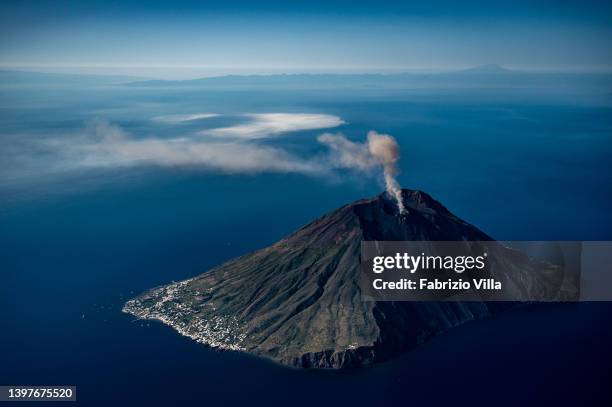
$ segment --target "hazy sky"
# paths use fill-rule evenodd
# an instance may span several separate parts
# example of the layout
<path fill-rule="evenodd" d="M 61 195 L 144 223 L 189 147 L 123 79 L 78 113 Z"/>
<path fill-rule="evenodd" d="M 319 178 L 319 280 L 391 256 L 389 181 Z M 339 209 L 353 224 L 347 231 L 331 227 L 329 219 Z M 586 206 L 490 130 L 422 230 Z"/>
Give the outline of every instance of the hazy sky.
<path fill-rule="evenodd" d="M 612 6 L 610 2 L 566 1 L 459 1 L 427 2 L 347 1 L 304 2 L 292 0 L 278 1 L 214 1 L 210 2 L 160 1 L 4 1 L 0 5 L 0 64 L 4 67 L 53 68 L 66 71 L 82 70 L 160 76 L 192 75 L 245 72 L 381 71 L 415 69 L 454 69 L 489 63 L 519 68 L 563 70 L 606 70 L 612 67 Z"/>

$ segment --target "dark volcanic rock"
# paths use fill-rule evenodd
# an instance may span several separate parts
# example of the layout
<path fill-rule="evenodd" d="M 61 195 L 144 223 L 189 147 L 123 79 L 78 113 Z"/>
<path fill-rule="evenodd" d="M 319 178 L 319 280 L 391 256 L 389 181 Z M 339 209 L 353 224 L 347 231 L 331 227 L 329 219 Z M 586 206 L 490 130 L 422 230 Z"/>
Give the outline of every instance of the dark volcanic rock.
<path fill-rule="evenodd" d="M 195 278 L 150 290 L 126 304 L 124 311 L 141 318 L 158 319 L 172 326 L 183 334 L 209 346 L 243 351 L 269 358 L 287 365 L 308 368 L 341 368 L 359 366 L 386 359 L 427 340 L 438 333 L 466 322 L 490 316 L 500 304 L 477 302 L 385 302 L 363 301 L 359 284 L 360 244 L 361 240 L 492 240 L 489 236 L 455 216 L 427 194 L 419 191 L 403 190 L 403 197 L 408 213 L 400 216 L 396 206 L 385 194 L 348 204 L 309 224 L 274 245 L 229 261 Z"/>

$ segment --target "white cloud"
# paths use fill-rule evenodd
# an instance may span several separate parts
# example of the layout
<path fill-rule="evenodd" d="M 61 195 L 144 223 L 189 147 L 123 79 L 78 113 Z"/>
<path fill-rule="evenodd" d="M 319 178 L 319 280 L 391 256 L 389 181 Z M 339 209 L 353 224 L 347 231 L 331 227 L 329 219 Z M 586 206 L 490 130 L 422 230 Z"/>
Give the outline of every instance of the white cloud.
<path fill-rule="evenodd" d="M 283 133 L 306 130 L 310 130 L 325 129 L 337 127 L 345 123 L 342 119 L 334 115 L 322 114 L 296 113 L 265 113 L 263 114 L 250 114 L 244 115 L 250 119 L 249 122 L 226 127 L 204 130 L 199 134 L 223 138 L 254 139 L 265 138 Z"/>
<path fill-rule="evenodd" d="M 169 115 L 157 116 L 152 119 L 155 121 L 170 123 L 176 123 L 192 121 L 221 116 L 219 114 L 213 113 L 196 113 L 194 114 L 181 114 Z"/>
<path fill-rule="evenodd" d="M 216 142 L 203 140 L 198 137 L 185 137 L 168 139 L 156 138 L 134 138 L 117 126 L 98 120 L 90 126 L 90 134 L 76 142 L 64 143 L 55 147 L 76 158 L 78 165 L 94 167 L 134 166 L 139 165 L 154 165 L 170 167 L 183 166 L 195 166 L 224 172 L 237 173 L 278 172 L 313 174 L 322 174 L 327 170 L 318 162 L 297 157 L 282 149 L 240 141 L 228 142 Z"/>
<path fill-rule="evenodd" d="M 180 137 L 166 138 L 151 136 L 132 135 L 116 125 L 100 120 L 91 123 L 84 132 L 55 138 L 32 141 L 33 145 L 16 144 L 15 161 L 31 168 L 31 173 L 78 171 L 83 168 L 104 168 L 149 166 L 172 167 L 195 167 L 217 172 L 253 174 L 266 172 L 295 173 L 326 178 L 334 178 L 338 169 L 356 171 L 369 176 L 376 176 L 377 170 L 386 165 L 372 151 L 372 141 L 392 139 L 388 136 L 370 133 L 364 143 L 350 141 L 343 134 L 322 134 L 316 140 L 328 150 L 311 156 L 302 156 L 285 149 L 245 138 L 219 139 L 193 134 Z M 305 128 L 303 124 L 297 125 L 293 120 L 292 125 L 281 128 Z M 30 166 L 32 162 L 44 165 L 45 169 Z M 331 117 L 337 122 L 343 122 L 340 118 Z M 300 114 L 300 120 L 306 116 Z"/>
<path fill-rule="evenodd" d="M 378 163 L 370 152 L 367 144 L 363 143 L 359 143 L 351 141 L 341 134 L 334 134 L 326 133 L 317 137 L 317 141 L 322 144 L 327 146 L 331 151 L 329 158 L 329 162 L 332 167 L 339 168 L 350 168 L 357 169 L 361 171 L 368 171 L 375 167 Z"/>

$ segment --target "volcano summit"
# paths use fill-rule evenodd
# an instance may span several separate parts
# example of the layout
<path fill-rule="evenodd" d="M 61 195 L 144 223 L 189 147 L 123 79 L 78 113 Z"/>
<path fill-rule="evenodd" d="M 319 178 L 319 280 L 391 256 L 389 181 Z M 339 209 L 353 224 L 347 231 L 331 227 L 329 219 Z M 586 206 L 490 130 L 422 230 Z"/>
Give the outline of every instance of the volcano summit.
<path fill-rule="evenodd" d="M 217 348 L 242 351 L 269 358 L 286 365 L 308 368 L 341 368 L 359 366 L 386 359 L 423 342 L 441 332 L 470 321 L 487 317 L 508 306 L 503 303 L 467 302 L 417 302 L 365 301 L 360 286 L 360 247 L 362 241 L 490 241 L 491 237 L 455 216 L 425 192 L 403 189 L 401 195 L 405 209 L 401 214 L 395 201 L 386 193 L 346 205 L 305 226 L 273 245 L 229 261 L 191 279 L 152 289 L 127 302 L 122 310 L 139 318 L 159 320 L 198 342 Z M 520 261 L 528 264 L 527 257 Z"/>

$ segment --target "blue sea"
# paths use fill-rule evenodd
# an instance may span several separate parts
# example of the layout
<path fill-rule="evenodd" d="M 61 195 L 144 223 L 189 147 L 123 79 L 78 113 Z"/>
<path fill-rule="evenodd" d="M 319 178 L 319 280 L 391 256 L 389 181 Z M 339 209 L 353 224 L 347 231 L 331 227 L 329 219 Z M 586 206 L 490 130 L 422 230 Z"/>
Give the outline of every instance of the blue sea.
<path fill-rule="evenodd" d="M 399 183 L 404 187 L 427 191 L 457 215 L 499 240 L 612 240 L 612 97 L 605 93 L 463 89 L 404 91 L 365 89 L 261 90 L 166 88 L 143 89 L 109 85 L 13 86 L 2 84 L 0 96 L 0 385 L 76 385 L 80 405 L 382 405 L 423 405 L 460 400 L 477 405 L 538 405 L 554 402 L 574 402 L 585 405 L 611 398 L 608 388 L 612 358 L 612 305 L 608 303 L 552 304 L 524 308 L 495 319 L 461 326 L 394 360 L 356 371 L 330 372 L 293 370 L 240 353 L 216 351 L 195 343 L 159 323 L 136 320 L 120 311 L 124 302 L 148 288 L 197 275 L 226 260 L 273 243 L 308 222 L 348 202 L 379 193 L 384 188 L 378 176 L 363 176 L 343 169 L 327 176 L 278 171 L 221 171 L 196 165 L 81 164 L 73 149 L 97 120 L 116 127 L 135 140 L 149 137 L 172 138 L 242 122 L 246 113 L 304 113 L 334 115 L 346 123 L 333 128 L 287 132 L 253 142 L 301 157 L 317 157 L 324 153 L 315 138 L 323 132 L 341 133 L 358 143 L 370 129 L 395 136 L 401 148 Z M 162 115 L 194 114 L 211 111 L 221 116 L 175 124 L 152 120 Z"/>

